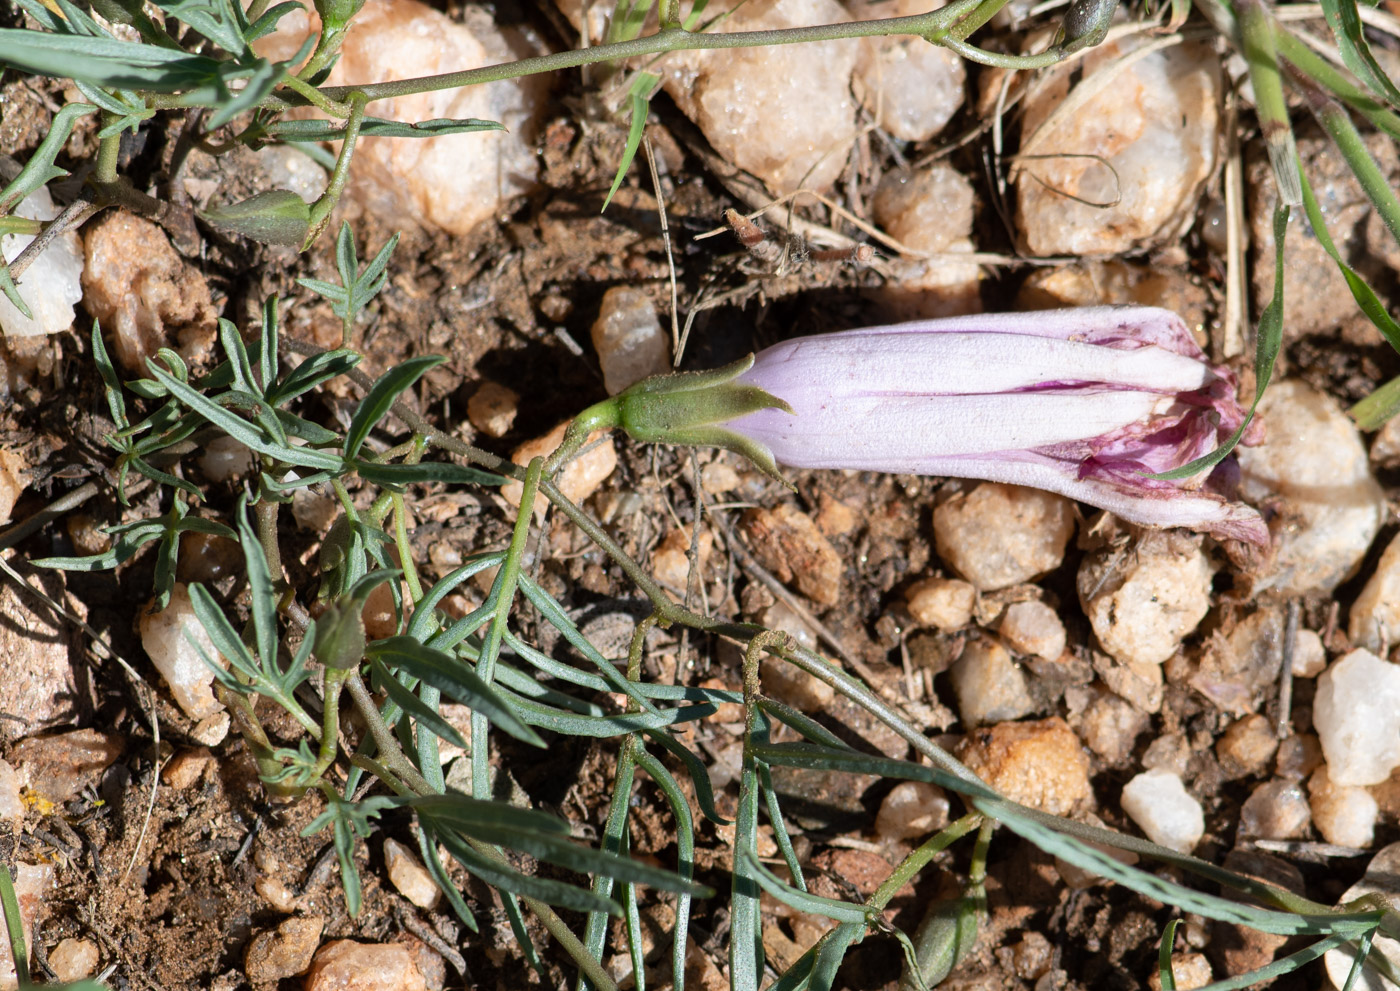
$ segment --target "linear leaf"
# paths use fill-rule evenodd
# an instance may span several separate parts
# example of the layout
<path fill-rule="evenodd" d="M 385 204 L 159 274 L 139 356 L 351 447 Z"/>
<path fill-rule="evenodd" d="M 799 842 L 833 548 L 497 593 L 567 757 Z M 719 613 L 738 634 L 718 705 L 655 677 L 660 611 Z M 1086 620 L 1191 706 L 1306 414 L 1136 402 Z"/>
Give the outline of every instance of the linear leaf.
<path fill-rule="evenodd" d="M 820 915 L 842 922 L 866 924 L 868 920 L 867 911 L 863 906 L 824 897 L 792 887 L 763 865 L 751 849 L 745 849 L 742 854 L 752 875 L 763 889 L 788 906 L 802 912 Z"/>
<path fill-rule="evenodd" d="M 381 658 L 385 664 L 400 667 L 457 701 L 480 713 L 504 731 L 523 741 L 539 747 L 545 747 L 544 741 L 519 718 L 513 706 L 469 667 L 447 654 L 426 646 L 409 636 L 396 636 L 371 642 L 367 648 L 367 656 Z"/>
<path fill-rule="evenodd" d="M 444 462 L 422 462 L 415 464 L 383 464 L 354 459 L 353 464 L 356 471 L 366 480 L 378 485 L 397 487 L 415 483 L 435 483 L 498 486 L 506 484 L 508 480 L 501 476 L 477 468 Z"/>
<path fill-rule="evenodd" d="M 422 820 L 425 830 L 431 828 L 432 834 L 467 870 L 492 886 L 507 892 L 537 899 L 546 903 L 583 912 L 602 910 L 614 915 L 620 914 L 620 907 L 607 900 L 601 900 L 590 891 L 571 884 L 524 874 L 505 864 L 476 852 L 460 835 L 449 829 L 433 828 L 429 820 Z"/>
<path fill-rule="evenodd" d="M 367 116 L 362 120 L 360 137 L 370 136 L 404 138 L 428 138 L 460 133 L 505 130 L 500 122 L 478 119 L 436 119 L 417 122 L 405 122 Z M 345 127 L 333 121 L 323 120 L 294 120 L 278 121 L 267 126 L 267 134 L 285 142 L 319 142 L 339 140 L 344 137 Z"/>
<path fill-rule="evenodd" d="M 386 692 L 391 700 L 420 723 L 428 727 L 435 734 L 459 747 L 466 748 L 468 744 L 455 727 L 402 684 L 388 671 L 381 660 L 376 658 L 371 661 L 372 667 L 377 676 L 376 684 Z"/>
<path fill-rule="evenodd" d="M 409 359 L 385 371 L 374 383 L 353 415 L 345 443 L 344 454 L 346 458 L 354 458 L 373 427 L 387 414 L 399 395 L 409 388 L 427 371 L 442 364 L 446 360 L 443 356 L 429 355 Z"/>
<path fill-rule="evenodd" d="M 346 373 L 358 365 L 361 359 L 360 353 L 347 349 L 333 349 L 311 357 L 293 369 L 279 382 L 266 392 L 268 402 L 276 406 L 280 406 L 331 379 Z"/>
<path fill-rule="evenodd" d="M 27 196 L 53 179 L 69 175 L 67 170 L 57 167 L 54 163 L 58 154 L 62 152 L 77 120 L 96 111 L 97 107 L 84 103 L 71 103 L 66 105 L 53 117 L 46 135 L 19 173 L 0 193 L 0 214 L 7 213 Z"/>

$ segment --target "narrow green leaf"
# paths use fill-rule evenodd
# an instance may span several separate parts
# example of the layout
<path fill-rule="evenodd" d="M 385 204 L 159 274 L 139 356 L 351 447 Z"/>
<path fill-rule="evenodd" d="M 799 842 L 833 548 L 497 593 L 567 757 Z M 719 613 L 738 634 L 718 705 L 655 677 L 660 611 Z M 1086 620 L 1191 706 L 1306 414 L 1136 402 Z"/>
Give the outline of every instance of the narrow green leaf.
<path fill-rule="evenodd" d="M 455 727 L 399 682 L 387 669 L 381 660 L 375 658 L 370 662 L 377 677 L 375 684 L 387 693 L 390 699 L 407 713 L 438 736 L 459 747 L 466 748 L 468 744 Z"/>
<path fill-rule="evenodd" d="M 348 372 L 359 364 L 362 355 L 350 349 L 334 349 L 309 358 L 293 369 L 279 382 L 266 393 L 268 402 L 275 406 L 282 406 L 323 383 Z"/>
<path fill-rule="evenodd" d="M 191 386 L 178 380 L 153 362 L 148 361 L 148 367 L 154 376 L 178 399 L 251 449 L 289 464 L 328 470 L 339 470 L 342 464 L 341 459 L 335 455 L 310 448 L 274 445 L 265 440 L 262 433 L 245 420 L 216 403 Z"/>
<path fill-rule="evenodd" d="M 1321 0 L 1322 10 L 1337 43 L 1339 52 L 1345 65 L 1359 79 L 1381 100 L 1393 106 L 1400 106 L 1400 92 L 1376 60 L 1365 37 L 1363 26 L 1354 0 Z"/>
<path fill-rule="evenodd" d="M 7 262 L 0 261 L 0 290 L 15 308 L 27 319 L 33 320 L 33 314 L 27 303 L 21 296 L 12 276 Z"/>
<path fill-rule="evenodd" d="M 677 823 L 676 837 L 678 852 L 678 875 L 687 881 L 692 877 L 694 857 L 694 826 L 688 801 L 674 778 L 658 760 L 638 744 L 634 752 L 637 766 L 651 776 L 663 793 Z M 675 927 L 671 935 L 672 947 L 672 970 L 674 991 L 685 991 L 684 982 L 688 927 L 690 919 L 691 895 L 681 891 L 677 896 Z"/>
<path fill-rule="evenodd" d="M 422 681 L 432 685 L 444 694 L 480 713 L 505 732 L 523 741 L 539 747 L 545 747 L 543 739 L 521 720 L 510 703 L 496 690 L 485 683 L 475 671 L 445 653 L 430 648 L 407 636 L 396 636 L 371 642 L 367 648 L 367 656 L 381 659 L 385 664 L 403 668 Z"/>
<path fill-rule="evenodd" d="M 1389 381 L 1355 404 L 1349 411 L 1360 429 L 1368 431 L 1377 430 L 1388 420 L 1400 412 L 1400 376 Z"/>
<path fill-rule="evenodd" d="M 613 182 L 600 212 L 604 212 L 618 189 L 640 146 L 649 110 L 650 95 L 661 81 L 661 76 L 645 71 L 638 71 L 631 81 L 628 93 L 630 116 L 629 132 Z"/>
<path fill-rule="evenodd" d="M 1173 942 L 1179 919 L 1172 919 L 1167 923 L 1160 942 L 1158 960 L 1158 973 L 1162 991 L 1176 991 L 1173 972 L 1171 963 Z"/>
<path fill-rule="evenodd" d="M 54 179 L 67 176 L 70 172 L 55 165 L 56 158 L 62 152 L 77 121 L 83 117 L 96 112 L 97 107 L 84 103 L 70 103 L 61 108 L 51 121 L 46 134 L 17 176 L 0 191 L 0 214 L 7 213 L 30 194 Z"/>
<path fill-rule="evenodd" d="M 467 870 L 488 884 L 503 891 L 537 899 L 546 903 L 583 912 L 601 910 L 613 915 L 620 915 L 620 908 L 613 902 L 599 899 L 591 892 L 577 886 L 553 880 L 529 876 L 476 852 L 463 839 L 450 829 L 432 829 L 433 835 Z"/>
<path fill-rule="evenodd" d="M 499 122 L 477 119 L 436 119 L 417 122 L 405 122 L 367 116 L 362 121 L 360 137 L 429 138 L 461 133 L 504 130 L 504 126 Z M 285 120 L 272 123 L 266 127 L 267 135 L 289 143 L 337 141 L 344 137 L 345 127 L 334 120 Z"/>
<path fill-rule="evenodd" d="M 0 906 L 3 910 L 7 937 L 11 952 L 15 975 L 21 988 L 29 984 L 28 949 L 25 939 L 22 917 L 13 880 L 8 867 L 0 863 Z"/>
<path fill-rule="evenodd" d="M 429 842 L 430 831 L 420 828 L 417 832 L 420 855 L 427 870 L 461 921 L 474 933 L 480 932 L 474 916 L 444 867 L 435 842 Z"/>
<path fill-rule="evenodd" d="M 310 207 L 297 193 L 284 189 L 272 189 L 238 202 L 200 211 L 199 216 L 215 227 L 266 244 L 288 246 L 300 245 L 310 225 Z"/>
<path fill-rule="evenodd" d="M 347 459 L 352 459 L 357 455 L 369 433 L 388 413 L 393 404 L 402 393 L 413 386 L 423 374 L 445 362 L 444 356 L 429 355 L 409 359 L 385 371 L 374 383 L 356 410 L 345 440 L 344 454 Z"/>
<path fill-rule="evenodd" d="M 824 897 L 792 887 L 763 865 L 752 850 L 746 848 L 743 853 L 748 869 L 761 887 L 779 901 L 799 911 L 823 916 L 841 922 L 868 924 L 868 910 L 863 906 Z"/>
<path fill-rule="evenodd" d="M 201 583 L 190 583 L 188 590 L 195 613 L 217 651 L 236 668 L 255 683 L 261 679 L 261 668 L 241 639 L 229 623 L 222 610 Z"/>
<path fill-rule="evenodd" d="M 444 462 L 422 462 L 414 464 L 382 464 L 354 458 L 353 465 L 362 478 L 375 484 L 397 489 L 410 484 L 424 483 L 462 484 L 484 486 L 500 486 L 509 482 L 506 478 L 477 468 Z"/>

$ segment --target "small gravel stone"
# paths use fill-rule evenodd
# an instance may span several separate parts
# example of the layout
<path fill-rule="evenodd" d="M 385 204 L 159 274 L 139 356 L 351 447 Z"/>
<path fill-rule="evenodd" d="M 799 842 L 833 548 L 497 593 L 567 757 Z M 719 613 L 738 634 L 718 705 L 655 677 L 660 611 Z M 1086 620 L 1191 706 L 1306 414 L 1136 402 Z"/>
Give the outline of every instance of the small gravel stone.
<path fill-rule="evenodd" d="M 685 590 L 688 584 L 690 565 L 689 555 L 691 530 L 678 528 L 670 532 L 666 537 L 652 552 L 651 561 L 653 576 L 662 584 L 678 590 Z M 707 530 L 702 530 L 697 558 L 697 568 L 701 581 L 705 580 L 713 547 L 713 535 Z"/>
<path fill-rule="evenodd" d="M 1190 853 L 1204 834 L 1204 817 L 1201 805 L 1185 788 L 1180 777 L 1169 771 L 1154 768 L 1137 775 L 1124 786 L 1121 801 L 1123 810 L 1142 830 L 1151 841 L 1182 853 Z"/>
<path fill-rule="evenodd" d="M 193 786 L 213 763 L 214 758 L 206 746 L 196 748 L 184 748 L 176 752 L 161 770 L 162 781 L 168 786 L 176 790 L 182 790 Z"/>
<path fill-rule="evenodd" d="M 498 438 L 508 433 L 514 423 L 518 410 L 519 395 L 513 390 L 494 381 L 486 381 L 479 386 L 468 400 L 467 409 L 468 420 L 475 429 L 488 436 Z"/>
<path fill-rule="evenodd" d="M 0 293 L 0 330 L 11 339 L 57 333 L 67 330 L 74 322 L 74 306 L 82 297 L 81 278 L 84 266 L 82 245 L 76 233 L 67 231 L 50 243 L 16 282 L 20 297 L 25 301 L 32 315 L 26 318 L 4 295 Z M 54 219 L 60 213 L 46 186 L 41 186 L 21 201 L 13 210 L 13 216 L 45 221 Z M 12 261 L 36 238 L 30 235 L 13 234 L 0 237 L 0 249 L 6 262 Z"/>
<path fill-rule="evenodd" d="M 1175 732 L 1161 735 L 1151 742 L 1143 754 L 1141 764 L 1145 770 L 1165 769 L 1180 777 L 1186 774 L 1192 760 L 1193 750 L 1184 732 Z"/>
<path fill-rule="evenodd" d="M 704 466 L 701 471 L 701 485 L 706 494 L 717 496 L 736 490 L 741 484 L 741 478 L 732 466 L 722 462 L 716 461 Z"/>
<path fill-rule="evenodd" d="M 1117 660 L 1131 664 L 1162 664 L 1177 650 L 1183 638 L 1193 632 L 1210 608 L 1214 566 L 1202 549 L 1201 538 L 1174 533 L 1148 535 L 1130 555 L 1119 555 L 1107 550 L 1086 556 L 1077 575 L 1080 601 L 1100 643 Z"/>
<path fill-rule="evenodd" d="M 1305 779 L 1315 770 L 1323 765 L 1323 757 L 1320 742 L 1316 735 L 1309 733 L 1291 735 L 1279 743 L 1275 763 L 1275 772 L 1278 777 L 1300 781 Z"/>
<path fill-rule="evenodd" d="M 792 636 L 800 646 L 815 650 L 818 645 L 816 634 L 800 615 L 785 603 L 777 602 L 761 611 L 756 618 L 759 624 L 771 630 L 784 632 Z"/>
<path fill-rule="evenodd" d="M 417 907 L 430 910 L 436 907 L 442 897 L 442 892 L 420 860 L 409 848 L 391 838 L 385 837 L 383 849 L 388 875 L 395 888 Z"/>
<path fill-rule="evenodd" d="M 1298 783 L 1282 779 L 1275 779 L 1260 785 L 1253 790 L 1240 809 L 1239 836 L 1274 840 L 1297 839 L 1307 836 L 1311 815 L 1308 801 Z"/>
<path fill-rule="evenodd" d="M 245 969 L 250 981 L 256 985 L 270 985 L 282 979 L 306 972 L 310 965 L 324 926 L 324 919 L 319 916 L 287 918 L 275 930 L 258 933 L 249 943 L 245 955 Z"/>
<path fill-rule="evenodd" d="M 1219 738 L 1215 745 L 1217 759 L 1227 779 L 1257 776 L 1263 772 L 1278 749 L 1279 741 L 1270 720 L 1262 714 L 1255 713 L 1243 717 L 1232 723 Z"/>
<path fill-rule="evenodd" d="M 1335 399 L 1296 379 L 1273 383 L 1260 404 L 1259 414 L 1265 424 L 1267 441 L 1259 446 L 1238 448 L 1242 498 L 1259 506 L 1271 500 L 1281 506 L 1274 529 L 1276 556 L 1268 571 L 1255 581 L 1254 592 L 1275 588 L 1281 597 L 1328 593 L 1355 573 L 1381 525 L 1385 512 L 1384 494 L 1372 474 L 1359 431 Z"/>
<path fill-rule="evenodd" d="M 129 374 L 148 376 L 144 361 L 162 347 L 173 347 L 188 364 L 196 364 L 213 349 L 218 316 L 207 283 L 197 269 L 186 264 L 171 245 L 165 233 L 153 223 L 125 211 L 113 211 L 84 227 L 85 269 L 83 273 L 84 307 L 111 338 L 116 363 Z"/>
<path fill-rule="evenodd" d="M 1213 170 L 1219 130 L 1220 60 L 1209 43 L 1192 42 L 1157 51 L 1116 72 L 1111 82 L 1067 114 L 1054 114 L 1064 103 L 1072 74 L 1083 72 L 1085 86 L 1097 85 L 1094 73 L 1147 41 L 1137 37 L 1100 44 L 1081 61 L 1048 72 L 1026 98 L 1021 151 L 1037 157 L 1015 170 L 1021 236 L 1032 254 L 1109 255 L 1153 245 L 1189 226 L 1200 189 Z"/>
<path fill-rule="evenodd" d="M 1400 465 L 1400 417 L 1393 417 L 1384 423 L 1373 440 L 1370 449 L 1370 457 L 1375 466 L 1381 468 L 1392 468 Z"/>
<path fill-rule="evenodd" d="M 0 740 L 12 741 L 59 723 L 71 723 L 78 715 L 74 701 L 81 696 L 70 657 L 82 656 L 73 652 L 77 646 L 76 627 L 27 595 L 19 592 L 9 581 L 0 586 L 0 658 L 4 659 L 4 677 L 0 679 L 0 711 L 6 714 L 0 721 Z M 65 579 L 60 572 L 39 573 L 32 578 L 56 601 L 77 604 L 77 599 L 65 595 Z M 79 614 L 85 616 L 85 609 L 78 603 Z"/>
<path fill-rule="evenodd" d="M 1318 678 L 1313 710 L 1313 723 L 1319 737 L 1332 782 L 1341 785 L 1369 785 L 1382 783 L 1400 763 L 1400 666 L 1389 664 L 1365 649 L 1357 649 L 1335 662 Z"/>
<path fill-rule="evenodd" d="M 8 523 L 12 520 L 14 507 L 26 485 L 28 465 L 20 455 L 8 450 L 0 449 L 0 523 Z"/>
<path fill-rule="evenodd" d="M 949 822 L 949 802 L 943 790 L 937 786 L 926 782 L 908 781 L 898 784 L 884 799 L 877 814 L 875 830 L 880 838 L 886 840 L 904 840 L 927 835 L 942 829 Z"/>
<path fill-rule="evenodd" d="M 81 729 L 53 735 L 27 738 L 15 746 L 10 755 L 10 760 L 18 772 L 21 783 L 31 794 L 51 803 L 60 804 L 78 795 L 86 785 L 96 786 L 107 769 L 123 751 L 124 743 L 120 737 L 106 734 L 90 729 Z"/>
<path fill-rule="evenodd" d="M 1213 979 L 1213 972 L 1209 961 L 1206 956 L 1200 953 L 1173 954 L 1171 962 L 1171 972 L 1177 991 L 1195 991 L 1211 983 Z M 1151 991 L 1161 991 L 1162 987 L 1161 975 L 1155 965 L 1148 977 L 1148 985 Z"/>
<path fill-rule="evenodd" d="M 946 48 L 930 45 L 917 37 L 869 38 L 863 43 L 855 74 L 855 90 L 864 107 L 874 115 L 880 126 L 895 138 L 905 141 L 924 141 L 938 134 L 962 105 L 965 71 L 962 60 Z M 942 3 L 930 4 L 924 0 L 895 0 L 890 4 L 877 0 L 852 0 L 845 5 L 856 20 L 924 14 Z"/>
<path fill-rule="evenodd" d="M 1335 785 L 1330 779 L 1327 768 L 1323 765 L 1314 772 L 1308 782 L 1312 818 L 1314 823 L 1326 842 L 1344 847 L 1365 848 L 1372 844 L 1380 809 L 1376 800 L 1365 788 Z"/>
<path fill-rule="evenodd" d="M 186 585 L 176 582 L 166 609 L 156 611 L 153 599 L 141 613 L 138 623 L 143 646 L 151 660 L 166 681 L 176 702 L 189 718 L 198 721 L 224 709 L 213 693 L 215 676 L 195 645 L 199 644 L 211 660 L 221 662 L 222 658 L 196 614 Z"/>
<path fill-rule="evenodd" d="M 600 430 L 590 434 L 579 454 L 562 467 L 556 481 L 562 493 L 575 503 L 579 503 L 594 493 L 616 468 L 617 460 L 614 445 Z M 557 449 L 562 442 L 568 425 L 566 420 L 547 434 L 523 444 L 513 452 L 512 459 L 517 465 L 526 466 L 536 457 L 547 457 Z M 518 507 L 523 494 L 523 483 L 512 480 L 501 488 L 501 495 L 510 505 Z M 542 495 L 536 495 L 535 512 L 537 517 L 544 513 L 549 501 Z"/>
<path fill-rule="evenodd" d="M 501 122 L 503 130 L 440 136 L 427 140 L 386 139 L 369 141 L 357 148 L 347 196 L 398 229 L 409 221 L 460 236 L 497 214 L 511 197 L 530 191 L 538 173 L 537 122 L 544 109 L 550 82 L 538 76 L 405 95 L 377 101 L 372 112 L 379 117 L 406 122 L 471 118 Z M 454 19 L 415 0 L 383 0 L 363 6 L 346 38 L 327 83 L 333 86 L 434 74 L 505 62 L 534 52 L 520 32 L 498 27 L 478 9 L 469 8 Z M 298 10 L 279 21 L 278 30 L 255 45 L 258 54 L 273 59 L 291 59 L 314 27 L 310 15 Z"/>
<path fill-rule="evenodd" d="M 601 302 L 599 314 L 591 329 L 592 341 L 600 363 L 608 395 L 615 395 L 642 379 L 671 371 L 669 334 L 663 331 L 654 306 L 649 296 L 640 290 L 625 285 L 608 289 Z"/>
<path fill-rule="evenodd" d="M 305 991 L 426 991 L 426 981 L 414 962 L 412 953 L 402 944 L 361 943 L 346 939 L 330 941 L 315 952 L 305 983 Z"/>
<path fill-rule="evenodd" d="M 95 943 L 88 939 L 64 938 L 47 955 L 48 963 L 60 982 L 69 983 L 84 980 L 96 973 L 100 959 L 99 950 Z"/>
<path fill-rule="evenodd" d="M 198 460 L 201 469 L 208 480 L 215 483 L 221 483 L 248 473 L 254 465 L 254 457 L 252 452 L 246 445 L 232 437 L 224 436 L 210 441 L 203 449 Z"/>
<path fill-rule="evenodd" d="M 1029 692 L 1024 674 L 1009 652 L 999 642 L 986 638 L 978 638 L 968 643 L 949 671 L 961 719 L 969 727 L 1017 719 L 1033 712 L 1036 706 Z"/>
<path fill-rule="evenodd" d="M 1362 879 L 1345 891 L 1337 902 L 1338 907 L 1370 894 L 1379 894 L 1392 905 L 1400 893 L 1400 842 L 1383 847 L 1371 860 Z M 1324 954 L 1324 965 L 1333 989 L 1344 988 L 1358 952 L 1354 945 L 1344 944 Z M 1385 979 L 1372 964 L 1368 963 L 1363 966 L 1353 987 L 1354 991 L 1394 991 L 1396 985 Z M 1400 967 L 1400 941 L 1378 932 L 1373 939 L 1372 952 L 1383 954 L 1393 967 Z"/>
<path fill-rule="evenodd" d="M 811 714 L 819 713 L 835 699 L 835 688 L 786 660 L 766 654 L 760 664 L 760 676 L 765 692 L 801 711 Z"/>
<path fill-rule="evenodd" d="M 1314 678 L 1324 671 L 1327 663 L 1325 647 L 1320 636 L 1315 630 L 1299 629 L 1295 638 L 1294 650 L 1292 662 L 1292 672 L 1295 678 Z"/>
<path fill-rule="evenodd" d="M 915 622 L 924 627 L 935 627 L 948 633 L 963 628 L 971 622 L 978 591 L 971 583 L 957 579 L 933 577 L 917 581 L 906 590 L 905 594 L 908 611 Z"/>
<path fill-rule="evenodd" d="M 1393 644 L 1400 640 L 1400 535 L 1397 535 L 1386 548 L 1373 575 L 1366 583 L 1351 608 L 1348 631 L 1352 644 L 1375 651 L 1381 650 L 1383 644 Z"/>
<path fill-rule="evenodd" d="M 1060 566 L 1066 545 L 1074 531 L 1074 505 L 1064 497 L 1034 489 L 996 483 L 981 483 L 969 493 L 960 493 L 935 508 L 933 517 L 937 551 L 940 557 L 984 593 L 1031 580 Z"/>
<path fill-rule="evenodd" d="M 1265 693 L 1274 690 L 1282 660 L 1285 617 L 1282 608 L 1262 607 L 1233 626 L 1226 636 L 1213 638 L 1202 653 L 1196 670 L 1189 679 L 1190 685 L 1224 711 L 1237 717 L 1257 710 Z"/>
<path fill-rule="evenodd" d="M 332 526 L 340 512 L 340 507 L 337 501 L 331 497 L 314 492 L 309 486 L 294 490 L 292 501 L 292 514 L 297 525 L 304 529 L 324 535 Z"/>
<path fill-rule="evenodd" d="M 1076 736 L 1062 718 L 1053 717 L 1035 722 L 1005 722 L 969 733 L 958 749 L 958 757 L 989 784 L 1009 799 L 1054 815 L 1066 815 L 1093 802 L 1093 794 L 1089 779 L 1089 760 Z"/>
<path fill-rule="evenodd" d="M 254 883 L 254 891 L 277 911 L 288 914 L 296 910 L 300 903 L 298 897 L 290 888 L 275 877 L 262 875 Z"/>
<path fill-rule="evenodd" d="M 1132 754 L 1137 738 L 1150 728 L 1150 717 L 1112 692 L 1098 691 L 1075 723 L 1075 727 L 1087 746 L 1109 765 L 1120 765 Z"/>
<path fill-rule="evenodd" d="M 1156 713 L 1160 711 L 1164 700 L 1164 676 L 1162 664 L 1149 662 L 1137 663 L 1126 663 L 1118 661 L 1106 654 L 1095 652 L 1092 656 L 1094 670 L 1110 690 L 1144 713 Z"/>
<path fill-rule="evenodd" d="M 18 832 L 22 824 L 26 810 L 21 794 L 21 784 L 19 776 L 12 765 L 8 761 L 0 760 L 0 821 L 9 825 L 13 831 Z"/>
<path fill-rule="evenodd" d="M 842 173 L 857 135 L 856 105 L 849 88 L 861 46 L 832 40 L 810 44 L 671 53 L 662 64 L 663 85 L 680 110 L 698 124 L 714 149 L 728 162 L 758 177 L 777 195 L 800 189 L 825 190 Z M 851 17 L 836 0 L 776 0 L 761 5 L 724 3 L 707 7 L 706 19 L 734 7 L 731 14 L 717 20 L 711 30 L 721 33 L 788 28 L 850 21 Z"/>
<path fill-rule="evenodd" d="M 1057 660 L 1066 650 L 1066 631 L 1056 611 L 1044 602 L 1037 600 L 1030 600 L 1009 605 L 1000 621 L 999 631 L 1002 637 L 1012 649 L 1022 654 L 1035 655 L 1050 661 Z"/>
<path fill-rule="evenodd" d="M 1012 967 L 1017 976 L 1027 981 L 1035 981 L 1051 969 L 1054 957 L 1054 948 L 1048 939 L 1039 932 L 1029 931 L 1022 936 L 1020 941 L 1010 948 Z"/>
<path fill-rule="evenodd" d="M 741 520 L 741 527 L 758 562 L 785 584 L 792 583 L 803 595 L 824 606 L 837 605 L 841 592 L 842 559 L 808 515 L 783 502 L 771 510 L 755 507 L 746 511 Z"/>

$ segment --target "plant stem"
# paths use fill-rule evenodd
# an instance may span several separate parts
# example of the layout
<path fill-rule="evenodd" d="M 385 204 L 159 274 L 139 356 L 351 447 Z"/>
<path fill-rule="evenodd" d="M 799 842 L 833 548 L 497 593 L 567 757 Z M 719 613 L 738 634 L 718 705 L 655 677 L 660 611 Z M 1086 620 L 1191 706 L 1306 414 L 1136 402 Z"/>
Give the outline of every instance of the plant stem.
<path fill-rule="evenodd" d="M 397 740 L 381 718 L 376 704 L 356 669 L 349 669 L 345 683 L 361 715 L 365 720 L 380 751 L 380 760 L 411 789 L 417 794 L 426 795 L 436 793 L 404 754 Z"/>

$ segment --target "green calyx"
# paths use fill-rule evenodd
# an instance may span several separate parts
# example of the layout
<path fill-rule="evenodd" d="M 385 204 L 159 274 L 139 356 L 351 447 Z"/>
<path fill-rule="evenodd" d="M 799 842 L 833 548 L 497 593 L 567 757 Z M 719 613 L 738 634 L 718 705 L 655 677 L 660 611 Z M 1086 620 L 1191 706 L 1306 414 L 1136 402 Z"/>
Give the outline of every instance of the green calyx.
<path fill-rule="evenodd" d="M 730 422 L 763 409 L 776 408 L 792 414 L 790 404 L 758 387 L 735 381 L 754 365 L 753 354 L 718 369 L 653 376 L 582 412 L 571 424 L 561 451 L 580 444 L 594 430 L 620 428 L 637 441 L 675 445 L 717 447 L 740 454 L 769 476 L 786 485 L 769 447 L 727 427 Z"/>

